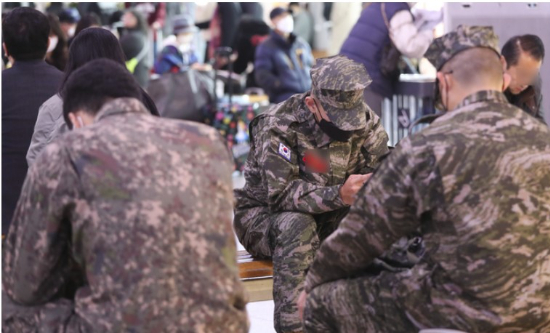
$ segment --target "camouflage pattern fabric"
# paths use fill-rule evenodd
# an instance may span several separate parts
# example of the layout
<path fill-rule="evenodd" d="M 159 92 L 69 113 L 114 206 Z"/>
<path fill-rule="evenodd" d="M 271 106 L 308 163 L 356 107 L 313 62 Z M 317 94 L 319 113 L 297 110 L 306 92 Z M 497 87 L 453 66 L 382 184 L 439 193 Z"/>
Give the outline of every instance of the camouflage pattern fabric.
<path fill-rule="evenodd" d="M 315 66 L 311 69 L 312 87 L 311 94 L 319 100 L 331 121 L 342 130 L 347 131 L 352 131 L 364 128 L 366 124 L 365 113 L 367 106 L 364 101 L 364 90 L 372 81 L 363 64 L 354 61 L 342 55 L 338 55 L 331 57 L 318 59 Z"/>
<path fill-rule="evenodd" d="M 453 56 L 462 51 L 474 47 L 486 47 L 494 50 L 499 57 L 500 55 L 499 47 L 498 44 L 499 40 L 497 35 L 494 32 L 492 26 L 468 26 L 460 25 L 456 30 L 448 33 L 443 36 L 438 38 L 433 41 L 424 56 L 432 63 L 437 70 L 440 70 L 445 63 L 450 60 Z"/>
<path fill-rule="evenodd" d="M 427 128 L 404 139 L 384 162 L 358 194 L 358 198 L 336 231 L 323 242 L 306 277 L 305 288 L 309 293 L 305 314 L 305 326 L 307 332 L 415 332 L 422 328 L 445 327 L 472 333 L 483 332 L 550 332 L 550 130 L 545 125 L 508 102 L 500 91 L 481 91 L 468 97 L 453 111 L 439 117 Z M 403 272 L 383 272 L 378 277 L 364 276 L 365 269 L 400 237 L 408 235 L 420 228 L 427 252 L 417 265 Z"/>
<path fill-rule="evenodd" d="M 249 327 L 245 306 L 247 301 L 244 289 L 239 279 L 236 261 L 236 246 L 231 227 L 232 197 L 232 160 L 218 133 L 212 128 L 195 123 L 152 117 L 138 100 L 122 98 L 107 103 L 99 113 L 94 124 L 68 133 L 47 147 L 29 170 L 5 245 L 3 267 L 3 288 L 10 301 L 10 313 L 3 307 L 3 332 L 173 332 L 247 332 Z"/>
<path fill-rule="evenodd" d="M 236 201 L 234 228 L 241 243 L 253 256 L 273 259 L 274 276 L 275 326 L 278 332 L 301 331 L 301 324 L 296 311 L 296 301 L 303 285 L 305 270 L 311 261 L 319 243 L 334 230 L 349 208 L 342 201 L 339 194 L 340 187 L 351 174 L 370 174 L 378 165 L 381 157 L 388 153 L 387 143 L 388 138 L 377 116 L 367 106 L 363 111 L 367 126 L 355 132 L 348 142 L 334 141 L 319 128 L 312 113 L 306 107 L 304 101 L 306 94 L 295 95 L 285 102 L 277 105 L 253 120 L 250 126 L 251 148 L 244 172 L 246 181 L 245 188 L 235 191 Z M 307 163 L 309 157 L 319 160 L 321 165 Z"/>

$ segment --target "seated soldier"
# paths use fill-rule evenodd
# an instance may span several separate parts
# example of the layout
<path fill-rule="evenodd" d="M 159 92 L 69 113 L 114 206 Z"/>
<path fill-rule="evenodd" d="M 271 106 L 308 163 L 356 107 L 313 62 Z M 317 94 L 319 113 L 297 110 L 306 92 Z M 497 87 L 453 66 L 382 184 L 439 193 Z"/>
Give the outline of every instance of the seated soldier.
<path fill-rule="evenodd" d="M 137 81 L 123 66 L 111 60 L 99 59 L 88 63 L 71 74 L 64 88 L 63 112 L 68 125 L 75 128 L 47 146 L 29 170 L 5 245 L 3 266 L 2 327 L 4 332 L 227 332 L 248 332 L 245 292 L 237 274 L 235 240 L 231 229 L 232 191 L 232 160 L 216 130 L 200 124 L 159 118 L 151 115 L 140 101 L 142 93 Z"/>
<path fill-rule="evenodd" d="M 237 198 L 234 226 L 240 241 L 249 253 L 259 258 L 272 258 L 274 270 L 275 329 L 279 332 L 300 332 L 302 325 L 297 313 L 296 300 L 302 289 L 306 270 L 310 264 L 321 241 L 329 235 L 347 213 L 356 193 L 377 166 L 382 156 L 388 153 L 388 136 L 381 125 L 380 120 L 364 102 L 363 92 L 370 79 L 363 65 L 342 56 L 320 59 L 311 72 L 312 88 L 310 92 L 293 96 L 254 119 L 250 124 L 251 148 L 245 168 L 246 186 L 235 192 Z"/>
<path fill-rule="evenodd" d="M 508 103 L 502 91 L 511 79 L 504 74 L 498 48 L 498 39 L 491 28 L 459 26 L 457 30 L 435 40 L 425 55 L 437 69 L 439 101 L 447 112 L 423 130 L 404 139 L 359 192 L 350 212 L 337 229 L 321 246 L 309 270 L 298 306 L 303 310 L 305 332 L 416 332 L 420 329 L 438 327 L 461 330 L 469 333 L 490 332 L 550 332 L 550 129 L 529 114 Z M 365 274 L 374 260 L 394 242 L 419 228 L 425 242 L 425 256 L 411 269 L 399 272 L 383 272 L 375 276 Z"/>

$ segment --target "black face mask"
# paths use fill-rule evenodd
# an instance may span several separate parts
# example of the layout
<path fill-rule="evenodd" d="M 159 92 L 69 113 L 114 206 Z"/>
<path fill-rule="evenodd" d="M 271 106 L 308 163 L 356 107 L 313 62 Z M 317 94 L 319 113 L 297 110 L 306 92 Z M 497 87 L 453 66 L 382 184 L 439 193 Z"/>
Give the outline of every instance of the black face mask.
<path fill-rule="evenodd" d="M 320 116 L 318 117 L 322 119 L 319 121 L 317 121 L 317 117 L 315 117 L 317 123 L 323 132 L 327 135 L 334 140 L 342 142 L 347 142 L 351 137 L 353 135 L 353 131 L 345 131 L 340 129 L 333 123 L 327 121 Z M 316 101 L 315 102 L 318 111 L 319 109 Z"/>
<path fill-rule="evenodd" d="M 317 123 L 323 132 L 333 139 L 337 141 L 343 142 L 347 142 L 351 137 L 353 135 L 353 131 L 344 131 L 338 128 L 334 123 L 326 121 L 325 119 L 321 119 L 322 120 Z"/>

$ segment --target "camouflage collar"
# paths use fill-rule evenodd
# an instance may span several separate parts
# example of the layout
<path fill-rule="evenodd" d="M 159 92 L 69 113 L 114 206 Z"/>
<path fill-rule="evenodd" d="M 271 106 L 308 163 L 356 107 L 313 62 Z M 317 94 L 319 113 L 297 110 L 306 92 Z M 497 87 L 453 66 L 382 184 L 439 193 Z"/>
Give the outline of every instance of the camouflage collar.
<path fill-rule="evenodd" d="M 474 103 L 485 101 L 489 101 L 501 103 L 508 103 L 508 102 L 505 96 L 502 92 L 494 90 L 482 90 L 468 96 L 459 104 L 455 110 Z"/>
<path fill-rule="evenodd" d="M 96 116 L 95 121 L 97 122 L 106 117 L 117 114 L 124 113 L 132 112 L 145 113 L 149 113 L 145 107 L 138 99 L 132 98 L 118 98 L 113 100 L 106 103 L 101 109 Z"/>

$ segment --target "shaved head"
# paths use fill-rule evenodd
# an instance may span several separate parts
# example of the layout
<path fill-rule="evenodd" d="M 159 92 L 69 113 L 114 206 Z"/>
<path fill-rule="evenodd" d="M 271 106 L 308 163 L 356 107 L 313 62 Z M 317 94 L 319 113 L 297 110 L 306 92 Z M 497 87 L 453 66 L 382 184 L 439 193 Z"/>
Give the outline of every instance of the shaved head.
<path fill-rule="evenodd" d="M 470 86 L 489 85 L 502 86 L 503 80 L 503 66 L 501 61 L 493 49 L 482 47 L 475 47 L 477 48 L 468 49 L 457 54 L 442 67 L 442 72 L 448 72 L 452 71 L 452 75 L 458 84 L 464 86 Z"/>

